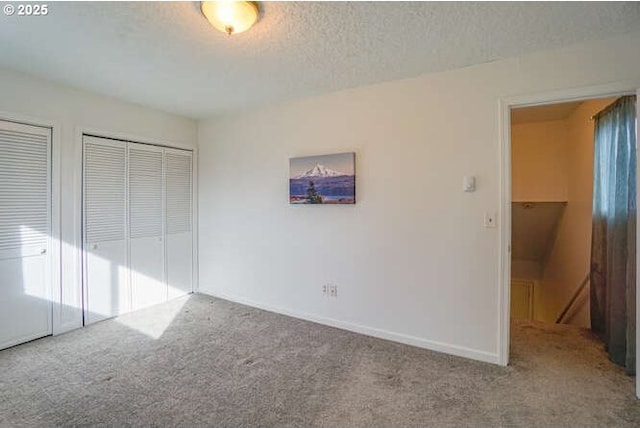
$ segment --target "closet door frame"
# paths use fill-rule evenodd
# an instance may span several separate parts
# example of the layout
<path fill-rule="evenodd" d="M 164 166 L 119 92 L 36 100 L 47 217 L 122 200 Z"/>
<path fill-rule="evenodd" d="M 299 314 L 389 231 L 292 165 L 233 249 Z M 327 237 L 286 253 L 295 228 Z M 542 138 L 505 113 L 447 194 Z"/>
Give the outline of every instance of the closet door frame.
<path fill-rule="evenodd" d="M 125 133 L 121 133 L 95 128 L 78 126 L 75 131 L 75 165 L 80 166 L 74 169 L 75 197 L 74 211 L 78 219 L 74 222 L 77 254 L 75 258 L 77 282 L 82 293 L 82 306 L 83 317 L 86 306 L 85 297 L 87 293 L 84 278 L 84 261 L 85 257 L 84 240 L 83 195 L 84 188 L 83 179 L 83 136 L 90 136 L 122 141 L 124 145 L 130 142 L 191 151 L 192 155 L 192 282 L 192 292 L 198 292 L 199 288 L 198 271 L 198 197 L 198 176 L 197 167 L 198 151 L 196 147 L 164 140 L 160 138 L 151 138 Z"/>
<path fill-rule="evenodd" d="M 60 172 L 61 155 L 60 144 L 60 126 L 59 122 L 43 118 L 9 112 L 0 110 L 0 119 L 20 124 L 50 129 L 51 135 L 48 170 L 49 182 L 49 221 L 50 233 L 48 249 L 48 269 L 49 277 L 47 295 L 48 293 L 50 319 L 49 326 L 50 334 L 54 335 L 65 331 L 62 327 L 61 316 L 62 312 L 61 263 L 62 244 L 60 230 L 61 185 Z"/>

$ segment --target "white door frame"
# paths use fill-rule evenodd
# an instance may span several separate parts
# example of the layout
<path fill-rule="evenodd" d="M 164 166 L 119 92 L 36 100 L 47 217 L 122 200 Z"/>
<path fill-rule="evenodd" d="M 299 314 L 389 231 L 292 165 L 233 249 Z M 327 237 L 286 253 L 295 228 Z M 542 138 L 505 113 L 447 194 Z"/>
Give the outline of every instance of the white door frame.
<path fill-rule="evenodd" d="M 498 364 L 506 366 L 509 362 L 510 336 L 510 319 L 511 239 L 511 129 L 510 112 L 512 107 L 522 107 L 583 100 L 633 94 L 637 94 L 640 99 L 640 81 L 616 83 L 598 86 L 585 87 L 509 97 L 499 99 L 500 153 L 500 203 L 499 216 L 501 220 L 499 229 L 500 237 L 500 251 L 499 268 L 500 272 L 498 302 L 499 323 L 498 330 Z M 636 366 L 640 368 L 640 329 L 636 329 L 636 340 Z M 637 279 L 640 279 L 640 251 L 636 253 Z M 636 293 L 636 307 L 640 309 L 640 293 Z M 636 394 L 640 399 L 640 382 L 636 381 Z M 638 228 L 636 239 L 640 250 L 640 228 Z M 640 325 L 640 311 L 636 311 L 637 325 Z M 640 182 L 638 186 L 638 200 L 640 200 Z M 640 225 L 640 210 L 637 219 Z M 640 123 L 640 109 L 639 116 L 638 123 Z M 640 167 L 640 155 L 638 163 Z"/>

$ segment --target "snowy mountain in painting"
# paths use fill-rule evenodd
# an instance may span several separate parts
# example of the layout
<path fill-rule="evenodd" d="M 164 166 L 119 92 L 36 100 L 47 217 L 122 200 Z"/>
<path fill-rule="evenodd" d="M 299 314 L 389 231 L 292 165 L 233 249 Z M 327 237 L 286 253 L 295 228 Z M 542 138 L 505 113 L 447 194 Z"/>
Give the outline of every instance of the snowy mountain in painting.
<path fill-rule="evenodd" d="M 317 163 L 313 168 L 301 174 L 291 177 L 294 179 L 315 178 L 338 177 L 348 175 L 328 168 L 321 164 Z"/>

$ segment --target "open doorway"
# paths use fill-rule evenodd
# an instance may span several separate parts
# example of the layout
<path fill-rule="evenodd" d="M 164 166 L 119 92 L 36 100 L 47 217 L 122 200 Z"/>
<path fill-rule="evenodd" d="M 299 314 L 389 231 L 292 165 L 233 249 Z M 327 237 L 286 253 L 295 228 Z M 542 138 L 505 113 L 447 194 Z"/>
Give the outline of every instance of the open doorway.
<path fill-rule="evenodd" d="M 511 109 L 512 220 L 511 251 L 511 318 L 526 319 L 549 323 L 561 323 L 589 328 L 589 282 L 593 192 L 594 134 L 593 116 L 614 102 L 616 97 L 586 100 Z"/>
<path fill-rule="evenodd" d="M 599 311 L 597 291 L 601 284 L 594 284 L 596 292 L 591 290 L 595 264 L 592 249 L 592 229 L 600 220 L 600 214 L 594 215 L 594 202 L 602 198 L 603 164 L 615 163 L 614 174 L 619 162 L 603 156 L 601 131 L 604 127 L 603 115 L 623 102 L 633 101 L 633 148 L 628 157 L 633 168 L 625 171 L 633 184 L 628 203 L 634 207 L 626 215 L 633 220 L 633 226 L 624 230 L 635 251 L 636 233 L 635 226 L 636 170 L 637 160 L 635 152 L 635 98 L 615 96 L 528 106 L 513 106 L 510 110 L 509 130 L 511 171 L 509 207 L 511 252 L 508 262 L 510 266 L 509 302 L 511 319 L 510 340 L 521 353 L 524 341 L 533 342 L 542 362 L 552 357 L 579 361 L 580 357 L 605 360 L 603 343 L 597 341 L 603 337 L 601 327 L 590 313 L 592 309 Z M 628 316 L 635 318 L 635 254 L 625 268 L 633 273 L 633 293 L 630 302 L 633 307 Z M 605 340 L 612 361 L 616 360 L 611 352 L 612 343 L 608 336 Z M 599 248 L 600 231 L 596 228 L 594 244 L 594 248 Z M 635 321 L 630 342 L 635 349 Z M 631 369 L 635 372 L 635 350 Z M 588 332 L 593 325 L 597 335 Z"/>

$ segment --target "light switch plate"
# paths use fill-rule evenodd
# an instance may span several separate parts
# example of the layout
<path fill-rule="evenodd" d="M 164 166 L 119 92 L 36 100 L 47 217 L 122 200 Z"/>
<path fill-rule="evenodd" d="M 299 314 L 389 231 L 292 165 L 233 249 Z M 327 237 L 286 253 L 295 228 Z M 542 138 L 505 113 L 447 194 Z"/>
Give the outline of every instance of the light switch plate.
<path fill-rule="evenodd" d="M 476 189 L 476 181 L 475 176 L 464 176 L 463 179 L 463 190 L 466 192 L 474 192 Z"/>

